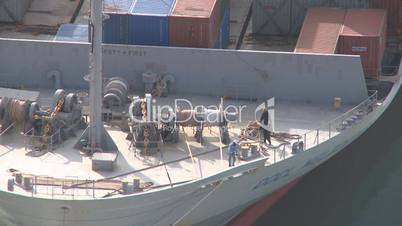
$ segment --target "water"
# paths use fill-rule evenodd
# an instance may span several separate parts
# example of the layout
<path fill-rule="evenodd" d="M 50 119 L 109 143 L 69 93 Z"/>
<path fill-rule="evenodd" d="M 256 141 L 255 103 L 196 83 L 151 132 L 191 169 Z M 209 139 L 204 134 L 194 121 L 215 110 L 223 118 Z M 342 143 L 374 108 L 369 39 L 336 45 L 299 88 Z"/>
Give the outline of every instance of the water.
<path fill-rule="evenodd" d="M 387 226 L 402 225 L 402 93 L 400 93 L 380 120 L 375 123 L 363 136 L 333 158 L 309 174 L 254 226 Z"/>

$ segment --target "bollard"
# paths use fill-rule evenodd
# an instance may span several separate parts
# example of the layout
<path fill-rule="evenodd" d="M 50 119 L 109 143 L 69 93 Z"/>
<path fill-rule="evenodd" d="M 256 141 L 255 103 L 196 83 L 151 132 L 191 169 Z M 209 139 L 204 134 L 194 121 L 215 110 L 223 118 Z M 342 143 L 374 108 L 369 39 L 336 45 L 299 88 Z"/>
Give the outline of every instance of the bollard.
<path fill-rule="evenodd" d="M 15 179 L 12 178 L 8 179 L 8 185 L 7 183 L 8 186 L 7 187 L 8 191 L 12 192 L 13 190 L 14 192 L 14 180 Z"/>
<path fill-rule="evenodd" d="M 22 184 L 22 173 L 16 173 L 15 176 L 15 182 L 18 184 Z"/>
<path fill-rule="evenodd" d="M 342 104 L 342 99 L 339 97 L 335 97 L 334 100 L 334 109 L 338 110 L 339 109 L 341 108 Z"/>
<path fill-rule="evenodd" d="M 134 179 L 133 180 L 133 187 L 134 191 L 138 191 L 141 190 L 140 185 L 140 179 L 136 178 Z"/>
<path fill-rule="evenodd" d="M 122 190 L 124 195 L 130 194 L 129 193 L 129 182 L 125 180 L 126 181 L 122 181 Z"/>
<path fill-rule="evenodd" d="M 23 185 L 26 190 L 31 190 L 33 188 L 32 183 L 32 178 L 30 177 L 24 177 L 23 180 Z"/>

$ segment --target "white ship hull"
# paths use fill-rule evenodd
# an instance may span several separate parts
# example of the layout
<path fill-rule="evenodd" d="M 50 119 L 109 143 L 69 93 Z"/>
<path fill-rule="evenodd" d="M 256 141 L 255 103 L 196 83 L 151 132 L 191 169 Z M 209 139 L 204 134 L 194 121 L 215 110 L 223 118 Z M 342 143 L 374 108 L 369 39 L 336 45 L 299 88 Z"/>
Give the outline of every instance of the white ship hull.
<path fill-rule="evenodd" d="M 214 175 L 171 188 L 128 196 L 115 198 L 106 198 L 94 200 L 63 200 L 45 199 L 20 195 L 0 190 L 0 205 L 2 218 L 8 225 L 35 226 L 54 226 L 58 225 L 73 226 L 103 226 L 118 225 L 122 226 L 177 225 L 204 225 L 223 224 L 252 204 L 306 174 L 330 158 L 343 149 L 368 129 L 384 112 L 397 94 L 401 84 L 400 80 L 394 86 L 386 100 L 372 112 L 366 116 L 358 123 L 330 139 L 285 160 L 269 165 L 265 165 L 266 159 L 261 159 L 222 171 Z"/>

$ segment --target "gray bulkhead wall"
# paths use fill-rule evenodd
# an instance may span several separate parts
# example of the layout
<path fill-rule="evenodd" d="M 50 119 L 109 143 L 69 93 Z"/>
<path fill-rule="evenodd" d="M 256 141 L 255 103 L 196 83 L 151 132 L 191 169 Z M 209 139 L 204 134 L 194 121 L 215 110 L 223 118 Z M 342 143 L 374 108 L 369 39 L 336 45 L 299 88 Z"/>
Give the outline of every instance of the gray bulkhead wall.
<path fill-rule="evenodd" d="M 104 45 L 104 73 L 106 77 L 119 76 L 126 78 L 134 90 L 140 91 L 144 89 L 142 81 L 142 73 L 148 70 L 163 74 L 171 74 L 175 80 L 171 88 L 171 93 L 182 94 L 202 94 L 243 98 L 266 98 L 274 96 L 279 99 L 315 102 L 332 102 L 335 97 L 341 97 L 345 103 L 356 104 L 367 98 L 367 94 L 361 62 L 359 56 L 331 55 L 318 55 L 272 52 L 195 49 L 127 46 L 117 45 Z M 0 39 L 0 86 L 17 87 L 35 87 L 52 88 L 55 82 L 48 76 L 49 71 L 57 70 L 61 73 L 63 87 L 71 89 L 85 88 L 88 84 L 82 79 L 88 70 L 88 44 Z"/>

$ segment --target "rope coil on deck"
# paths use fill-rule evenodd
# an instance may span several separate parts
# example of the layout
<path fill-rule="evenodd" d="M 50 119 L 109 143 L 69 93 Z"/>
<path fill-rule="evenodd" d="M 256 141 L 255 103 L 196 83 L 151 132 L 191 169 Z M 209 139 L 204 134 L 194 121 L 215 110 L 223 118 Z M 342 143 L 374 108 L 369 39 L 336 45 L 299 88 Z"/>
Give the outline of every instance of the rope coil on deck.
<path fill-rule="evenodd" d="M 24 123 L 26 120 L 27 112 L 29 108 L 29 101 L 25 101 L 14 99 L 10 99 L 6 108 L 6 110 L 9 115 L 12 122 L 20 123 Z"/>
<path fill-rule="evenodd" d="M 249 122 L 246 128 L 242 129 L 241 133 L 239 137 L 241 139 L 246 139 L 255 141 L 259 141 L 261 140 L 260 136 L 261 132 L 261 127 L 258 123 L 257 121 L 253 121 Z M 288 140 L 295 140 L 303 138 L 300 135 L 296 134 L 292 134 L 284 132 L 278 132 L 276 133 L 272 133 L 271 136 L 272 137 L 279 141 L 284 142 Z"/>

